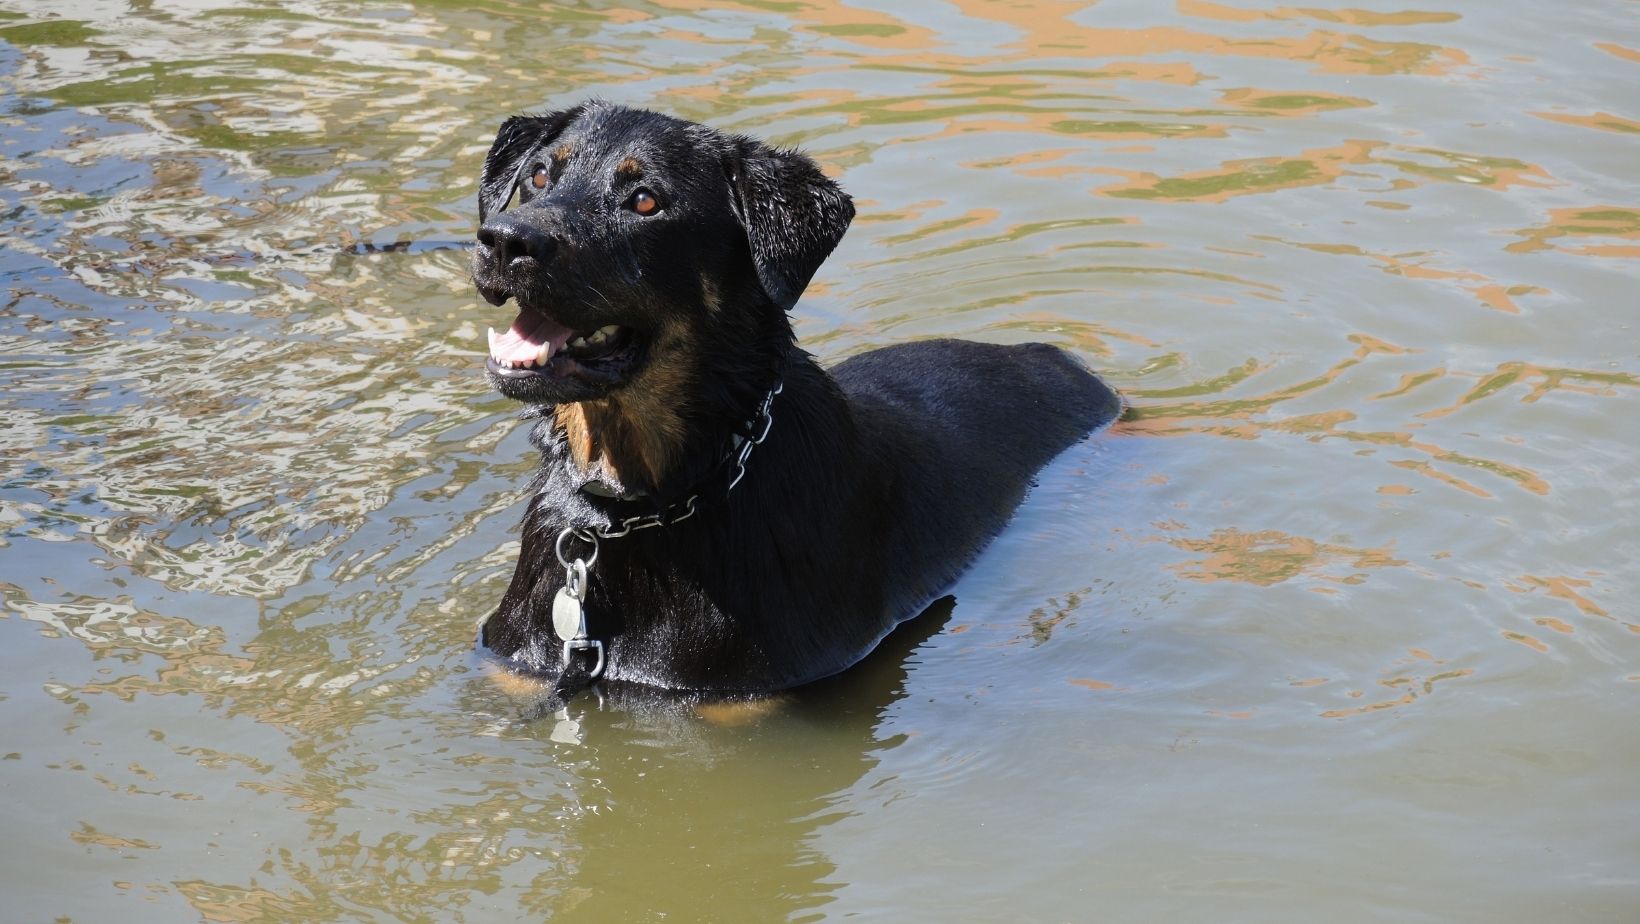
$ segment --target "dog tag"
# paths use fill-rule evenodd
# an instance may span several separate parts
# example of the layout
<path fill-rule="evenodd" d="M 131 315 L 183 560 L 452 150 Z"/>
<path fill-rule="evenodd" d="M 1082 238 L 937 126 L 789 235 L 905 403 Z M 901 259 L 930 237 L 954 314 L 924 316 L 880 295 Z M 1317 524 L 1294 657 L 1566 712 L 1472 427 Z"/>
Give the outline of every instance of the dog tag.
<path fill-rule="evenodd" d="M 584 615 L 581 601 L 571 594 L 566 586 L 558 591 L 553 604 L 553 623 L 554 629 L 560 640 L 567 642 L 584 636 Z"/>

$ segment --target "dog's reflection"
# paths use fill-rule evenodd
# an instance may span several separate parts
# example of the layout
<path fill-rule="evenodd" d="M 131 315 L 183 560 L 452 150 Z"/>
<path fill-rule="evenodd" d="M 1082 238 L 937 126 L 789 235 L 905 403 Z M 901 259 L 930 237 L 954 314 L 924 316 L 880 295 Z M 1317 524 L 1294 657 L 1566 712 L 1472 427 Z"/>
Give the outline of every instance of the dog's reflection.
<path fill-rule="evenodd" d="M 563 878 L 530 890 L 531 911 L 547 913 L 553 920 L 628 921 L 663 919 L 743 921 L 782 920 L 826 902 L 833 865 L 809 845 L 810 835 L 828 822 L 835 796 L 855 784 L 896 741 L 877 731 L 887 709 L 903 696 L 917 650 L 951 618 L 956 599 L 946 596 L 890 635 L 869 658 L 842 675 L 758 700 L 688 701 L 635 688 L 614 686 L 540 713 L 539 703 L 524 704 L 528 732 L 562 754 L 562 765 L 573 774 L 581 810 L 566 821 L 561 845 Z"/>

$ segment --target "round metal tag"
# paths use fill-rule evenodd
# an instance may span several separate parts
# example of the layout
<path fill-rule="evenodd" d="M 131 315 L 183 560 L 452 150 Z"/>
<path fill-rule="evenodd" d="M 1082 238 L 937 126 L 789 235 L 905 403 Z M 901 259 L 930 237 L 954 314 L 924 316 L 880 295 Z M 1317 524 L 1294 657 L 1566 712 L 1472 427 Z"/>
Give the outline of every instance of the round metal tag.
<path fill-rule="evenodd" d="M 579 600 L 572 596 L 567 588 L 561 588 L 555 597 L 553 605 L 553 624 L 555 632 L 561 641 L 569 641 L 584 636 L 583 608 Z"/>

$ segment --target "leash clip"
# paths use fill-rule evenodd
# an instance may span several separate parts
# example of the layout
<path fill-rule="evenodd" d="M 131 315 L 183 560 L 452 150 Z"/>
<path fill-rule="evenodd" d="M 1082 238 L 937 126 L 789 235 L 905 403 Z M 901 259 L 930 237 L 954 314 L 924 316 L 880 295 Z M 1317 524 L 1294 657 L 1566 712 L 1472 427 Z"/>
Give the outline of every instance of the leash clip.
<path fill-rule="evenodd" d="M 588 676 L 589 681 L 597 680 L 603 672 L 606 664 L 604 643 L 599 639 L 580 638 L 564 642 L 562 659 L 564 668 L 568 666 L 572 657 L 572 651 L 581 650 L 590 650 L 595 652 L 596 657 L 595 664 Z"/>
<path fill-rule="evenodd" d="M 598 542 L 596 534 L 579 533 L 571 526 L 560 533 L 555 546 L 556 555 L 566 571 L 565 586 L 559 589 L 554 599 L 552 615 L 554 631 L 563 642 L 561 669 L 567 669 L 571 662 L 573 651 L 586 650 L 596 652 L 595 665 L 589 673 L 588 680 L 596 680 L 602 675 L 606 663 L 605 648 L 601 640 L 588 638 L 585 604 L 589 584 L 588 568 L 597 560 Z M 564 541 L 573 534 L 592 543 L 591 558 L 568 558 L 564 550 Z"/>

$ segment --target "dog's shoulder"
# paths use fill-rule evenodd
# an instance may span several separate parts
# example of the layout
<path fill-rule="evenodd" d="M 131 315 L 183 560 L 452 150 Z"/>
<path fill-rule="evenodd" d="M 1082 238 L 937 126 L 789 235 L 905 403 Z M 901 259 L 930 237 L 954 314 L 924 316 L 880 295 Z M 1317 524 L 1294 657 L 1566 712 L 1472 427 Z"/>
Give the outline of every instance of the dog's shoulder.
<path fill-rule="evenodd" d="M 1003 345 L 951 339 L 935 339 L 901 344 L 861 353 L 832 368 L 832 375 L 858 411 L 868 416 L 888 416 L 939 439 L 1004 441 L 1042 447 L 1042 452 L 1030 455 L 1051 455 L 1089 432 L 1111 424 L 1122 411 L 1121 398 L 1079 358 L 1058 347 L 1043 343 Z"/>
<path fill-rule="evenodd" d="M 858 445 L 853 481 L 874 489 L 880 520 L 843 545 L 850 548 L 872 543 L 883 549 L 890 579 L 889 609 L 895 619 L 904 618 L 946 587 L 1005 524 L 1043 466 L 1089 433 L 1112 422 L 1121 413 L 1121 399 L 1074 355 L 1047 344 L 999 345 L 957 340 L 926 340 L 886 347 L 857 355 L 831 369 L 832 378 L 845 397 Z"/>

